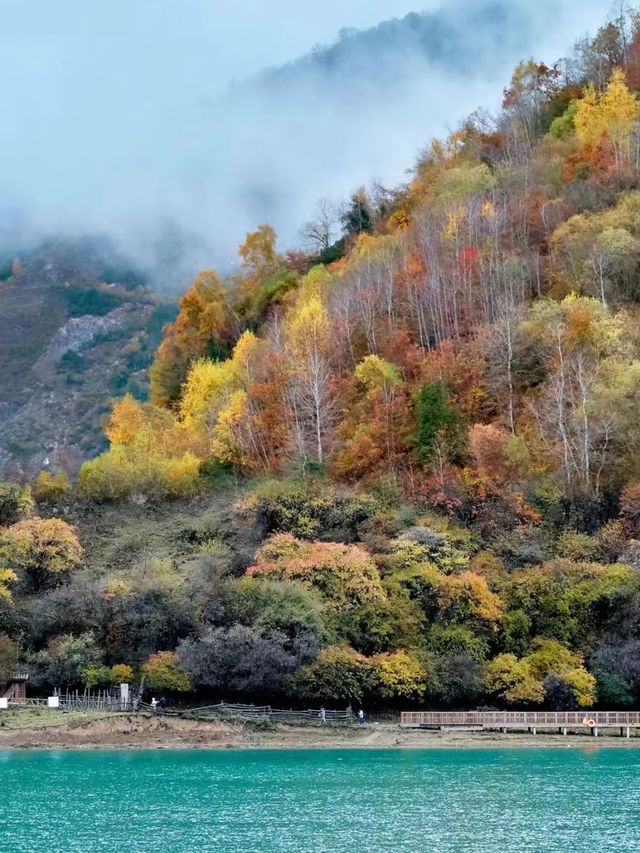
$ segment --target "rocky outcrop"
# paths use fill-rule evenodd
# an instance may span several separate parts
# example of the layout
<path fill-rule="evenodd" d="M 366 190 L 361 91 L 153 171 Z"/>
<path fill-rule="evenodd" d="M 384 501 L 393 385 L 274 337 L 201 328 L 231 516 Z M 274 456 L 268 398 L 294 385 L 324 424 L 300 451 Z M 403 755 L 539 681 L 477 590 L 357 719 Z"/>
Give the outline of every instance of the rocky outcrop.
<path fill-rule="evenodd" d="M 46 382 L 51 380 L 53 372 L 64 355 L 68 352 L 79 353 L 92 347 L 98 340 L 111 336 L 120 336 L 145 326 L 153 310 L 153 305 L 143 306 L 127 303 L 114 310 L 104 317 L 84 316 L 70 319 L 53 337 L 40 357 L 33 366 L 32 370 L 41 381 Z"/>

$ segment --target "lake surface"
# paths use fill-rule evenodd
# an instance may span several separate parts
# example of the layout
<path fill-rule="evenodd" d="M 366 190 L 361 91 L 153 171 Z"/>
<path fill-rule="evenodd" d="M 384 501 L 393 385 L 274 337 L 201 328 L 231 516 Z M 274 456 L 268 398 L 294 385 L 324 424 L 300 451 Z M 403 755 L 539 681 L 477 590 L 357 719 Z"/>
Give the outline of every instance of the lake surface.
<path fill-rule="evenodd" d="M 325 853 L 391 853 L 395 851 L 427 851 L 431 853 L 604 853 L 640 850 L 640 750 L 544 750 L 485 749 L 416 751 L 274 751 L 206 752 L 202 751 L 34 752 L 0 752 L 0 851 L 173 851 L 222 851 L 226 853 Z"/>

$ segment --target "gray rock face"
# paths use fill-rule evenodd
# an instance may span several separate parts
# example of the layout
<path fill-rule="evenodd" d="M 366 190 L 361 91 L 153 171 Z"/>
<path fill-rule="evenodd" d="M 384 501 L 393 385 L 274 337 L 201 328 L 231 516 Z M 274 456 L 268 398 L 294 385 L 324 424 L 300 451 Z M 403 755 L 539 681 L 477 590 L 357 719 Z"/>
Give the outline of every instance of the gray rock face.
<path fill-rule="evenodd" d="M 33 372 L 43 382 L 50 381 L 52 372 L 67 352 L 79 353 L 92 347 L 98 339 L 109 336 L 117 336 L 121 333 L 125 334 L 130 330 L 134 329 L 147 321 L 153 309 L 150 305 L 141 310 L 139 305 L 126 303 L 103 317 L 98 317 L 89 315 L 70 319 L 51 339 L 45 350 L 32 367 Z"/>

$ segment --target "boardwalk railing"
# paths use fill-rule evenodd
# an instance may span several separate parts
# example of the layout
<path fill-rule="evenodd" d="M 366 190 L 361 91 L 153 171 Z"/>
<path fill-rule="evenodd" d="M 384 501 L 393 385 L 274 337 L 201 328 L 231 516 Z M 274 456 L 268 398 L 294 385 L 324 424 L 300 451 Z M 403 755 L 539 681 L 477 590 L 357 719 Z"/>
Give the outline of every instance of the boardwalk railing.
<path fill-rule="evenodd" d="M 277 709 L 267 706 L 261 706 L 225 703 L 221 703 L 214 705 L 181 710 L 154 708 L 144 703 L 140 707 L 146 710 L 154 710 L 158 713 L 169 716 L 177 716 L 185 718 L 238 717 L 248 719 L 298 723 L 321 722 L 349 724 L 355 722 L 355 717 L 352 711 L 347 709 L 343 711 L 326 709 L 291 710 Z"/>
<path fill-rule="evenodd" d="M 562 712 L 540 711 L 483 711 L 461 712 L 422 712 L 403 712 L 401 716 L 401 725 L 405 727 L 478 727 L 495 729 L 508 728 L 553 728 L 576 727 L 601 728 L 612 727 L 640 727 L 640 711 L 568 711 Z"/>

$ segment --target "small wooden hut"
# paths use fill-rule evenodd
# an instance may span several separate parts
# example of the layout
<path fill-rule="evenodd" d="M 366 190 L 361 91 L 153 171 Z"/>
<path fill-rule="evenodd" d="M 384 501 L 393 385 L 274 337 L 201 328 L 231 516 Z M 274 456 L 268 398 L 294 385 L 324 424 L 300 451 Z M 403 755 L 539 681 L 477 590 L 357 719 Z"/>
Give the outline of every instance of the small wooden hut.
<path fill-rule="evenodd" d="M 8 699 L 9 702 L 21 703 L 26 702 L 26 693 L 27 683 L 29 676 L 27 670 L 16 670 L 5 685 L 0 685 L 0 697 Z"/>

